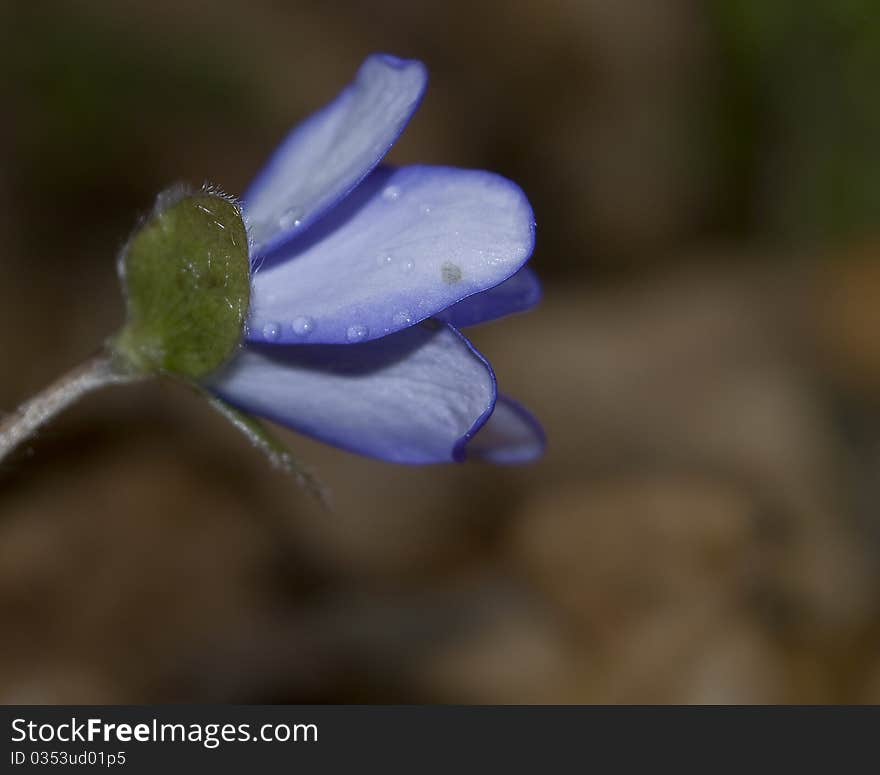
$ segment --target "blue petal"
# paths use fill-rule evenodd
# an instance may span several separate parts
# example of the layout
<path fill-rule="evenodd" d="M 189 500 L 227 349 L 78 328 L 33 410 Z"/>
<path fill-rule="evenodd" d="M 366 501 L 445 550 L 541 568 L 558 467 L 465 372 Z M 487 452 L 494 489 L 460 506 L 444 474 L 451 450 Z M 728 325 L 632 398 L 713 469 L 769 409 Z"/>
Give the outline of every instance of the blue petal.
<path fill-rule="evenodd" d="M 345 449 L 391 462 L 417 464 L 447 462 L 464 459 L 466 443 L 486 421 L 494 408 L 496 393 L 495 377 L 488 363 L 456 329 L 433 320 L 390 337 L 360 345 L 296 346 L 246 345 L 237 357 L 206 386 L 217 395 L 234 406 Z"/>
<path fill-rule="evenodd" d="M 379 54 L 369 57 L 360 68 L 355 80 L 332 102 L 292 131 L 244 196 L 244 211 L 255 254 L 283 243 L 294 233 L 302 230 L 348 193 L 378 164 L 398 138 L 421 102 L 427 83 L 427 71 L 422 63 Z"/>
<path fill-rule="evenodd" d="M 498 395 L 494 411 L 489 420 L 467 446 L 467 456 L 479 458 L 492 463 L 503 464 L 515 464 L 531 462 L 542 455 L 546 445 L 546 437 L 540 424 L 531 413 L 514 400 L 502 395 Z"/>
<path fill-rule="evenodd" d="M 534 245 L 534 217 L 526 195 L 512 182 L 492 173 L 441 167 L 415 166 L 398 169 L 379 168 L 313 229 L 267 260 L 254 274 L 248 337 L 250 341 L 345 343 L 382 337 L 438 313 L 462 299 L 495 286 L 516 273 L 529 257 Z"/>
<path fill-rule="evenodd" d="M 535 273 L 528 266 L 524 266 L 510 278 L 491 289 L 473 295 L 440 312 L 436 317 L 458 328 L 470 326 L 491 321 L 507 315 L 529 310 L 540 301 L 542 293 L 540 283 Z"/>

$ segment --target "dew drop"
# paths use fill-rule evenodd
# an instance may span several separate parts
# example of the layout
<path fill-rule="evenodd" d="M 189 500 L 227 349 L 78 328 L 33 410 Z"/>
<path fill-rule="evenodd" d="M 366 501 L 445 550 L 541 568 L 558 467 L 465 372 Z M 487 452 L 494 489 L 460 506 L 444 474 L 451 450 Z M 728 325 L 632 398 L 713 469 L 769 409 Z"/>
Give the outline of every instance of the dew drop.
<path fill-rule="evenodd" d="M 382 197 L 387 201 L 396 201 L 400 196 L 400 191 L 399 187 L 391 185 L 385 188 L 382 193 Z"/>
<path fill-rule="evenodd" d="M 281 332 L 281 328 L 279 324 L 274 322 L 267 322 L 262 328 L 262 334 L 264 339 L 269 340 L 277 340 L 280 336 Z"/>
<path fill-rule="evenodd" d="M 282 229 L 298 229 L 301 225 L 300 214 L 298 210 L 292 209 L 285 212 L 279 219 L 279 224 Z"/>
<path fill-rule="evenodd" d="M 379 254 L 376 259 L 378 266 L 385 266 L 390 265 L 393 261 L 393 257 L 389 254 Z"/>
<path fill-rule="evenodd" d="M 422 204 L 420 208 L 422 214 L 427 215 L 431 213 L 431 207 L 427 204 Z"/>
<path fill-rule="evenodd" d="M 352 343 L 361 341 L 367 336 L 369 329 L 363 325 L 357 324 L 351 326 L 347 329 L 346 336 L 347 340 Z"/>
<path fill-rule="evenodd" d="M 312 332 L 314 329 L 315 324 L 313 318 L 306 316 L 299 316 L 292 321 L 292 331 L 298 336 L 305 336 Z"/>
<path fill-rule="evenodd" d="M 415 262 L 412 260 L 406 260 L 402 265 L 403 270 L 407 272 L 412 271 L 415 266 Z"/>
<path fill-rule="evenodd" d="M 392 320 L 395 326 L 406 326 L 412 324 L 412 316 L 406 311 L 399 311 L 393 314 Z"/>

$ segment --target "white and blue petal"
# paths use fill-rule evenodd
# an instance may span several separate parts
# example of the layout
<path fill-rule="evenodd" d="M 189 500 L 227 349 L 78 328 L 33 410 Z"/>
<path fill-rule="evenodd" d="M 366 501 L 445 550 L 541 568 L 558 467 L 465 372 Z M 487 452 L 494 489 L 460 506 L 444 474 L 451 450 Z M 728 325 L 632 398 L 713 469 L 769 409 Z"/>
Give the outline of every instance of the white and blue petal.
<path fill-rule="evenodd" d="M 246 193 L 244 199 L 244 210 L 255 254 L 277 247 L 297 231 L 301 231 L 353 189 L 382 159 L 400 135 L 421 102 L 427 83 L 427 73 L 423 63 L 377 54 L 368 58 L 360 68 L 354 81 L 332 102 L 293 130 Z"/>
<path fill-rule="evenodd" d="M 397 169 L 382 167 L 373 172 L 359 187 L 310 230 L 267 259 L 254 273 L 248 341 L 336 344 L 356 342 L 385 336 L 436 314 L 467 297 L 495 287 L 519 270 L 533 252 L 535 224 L 531 206 L 519 187 L 503 177 L 488 172 L 441 167 L 414 166 Z"/>
<path fill-rule="evenodd" d="M 512 276 L 493 288 L 473 295 L 460 301 L 435 316 L 457 328 L 461 328 L 491 321 L 512 314 L 526 311 L 537 305 L 542 295 L 540 282 L 532 269 L 528 266 L 524 266 Z"/>
<path fill-rule="evenodd" d="M 494 411 L 489 420 L 469 443 L 467 449 L 467 456 L 498 464 L 516 464 L 530 462 L 541 456 L 546 444 L 546 438 L 541 425 L 531 413 L 514 400 L 502 395 L 498 395 Z"/>
<path fill-rule="evenodd" d="M 347 450 L 396 463 L 420 464 L 463 460 L 467 443 L 484 424 L 495 406 L 496 392 L 495 376 L 487 362 L 457 330 L 432 320 L 391 336 L 359 345 L 296 346 L 247 344 L 229 365 L 206 386 L 231 405 Z"/>

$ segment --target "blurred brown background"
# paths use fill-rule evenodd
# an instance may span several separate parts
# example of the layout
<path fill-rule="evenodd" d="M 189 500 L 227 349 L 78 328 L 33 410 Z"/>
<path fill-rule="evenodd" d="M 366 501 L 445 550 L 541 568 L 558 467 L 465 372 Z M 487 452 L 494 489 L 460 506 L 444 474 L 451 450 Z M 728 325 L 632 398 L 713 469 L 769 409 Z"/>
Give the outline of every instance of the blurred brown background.
<path fill-rule="evenodd" d="M 154 384 L 105 391 L 76 406 L 0 472 L 0 702 L 880 702 L 880 597 L 878 593 L 880 465 L 880 13 L 874 0 L 809 0 L 798 4 L 747 0 L 542 0 L 432 3 L 159 0 L 2 3 L 0 10 L 4 119 L 0 124 L 0 407 L 7 410 L 94 350 L 122 319 L 113 257 L 138 215 L 169 182 L 208 180 L 240 193 L 288 128 L 333 97 L 369 52 L 384 51 L 425 60 L 433 77 L 427 100 L 390 159 L 493 169 L 518 181 L 533 199 L 540 229 L 534 265 L 546 281 L 546 299 L 537 311 L 472 332 L 510 392 L 531 406 L 547 426 L 549 452 L 537 466 L 503 469 L 474 464 L 413 470 L 364 460 L 284 434 L 333 493 L 336 509 L 323 512 L 210 411 L 177 386 Z"/>

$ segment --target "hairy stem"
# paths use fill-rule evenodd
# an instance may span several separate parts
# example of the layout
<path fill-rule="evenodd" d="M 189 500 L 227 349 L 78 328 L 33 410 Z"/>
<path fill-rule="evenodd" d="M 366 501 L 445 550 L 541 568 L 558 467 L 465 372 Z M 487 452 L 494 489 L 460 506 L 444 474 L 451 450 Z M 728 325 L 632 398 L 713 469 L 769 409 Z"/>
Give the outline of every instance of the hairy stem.
<path fill-rule="evenodd" d="M 133 376 L 120 373 L 114 367 L 111 357 L 103 352 L 94 356 L 60 378 L 22 405 L 16 410 L 0 420 L 0 462 L 19 445 L 28 439 L 45 423 L 89 392 L 108 385 L 133 380 Z"/>
<path fill-rule="evenodd" d="M 282 443 L 264 426 L 258 420 L 235 408 L 221 399 L 201 390 L 203 394 L 213 408 L 221 414 L 250 441 L 253 446 L 263 452 L 274 467 L 295 477 L 298 483 L 306 492 L 326 509 L 331 510 L 330 496 L 328 491 L 321 483 L 318 478 L 296 460 Z"/>

